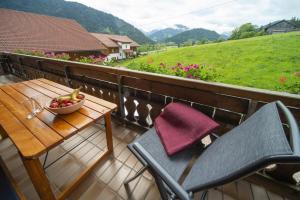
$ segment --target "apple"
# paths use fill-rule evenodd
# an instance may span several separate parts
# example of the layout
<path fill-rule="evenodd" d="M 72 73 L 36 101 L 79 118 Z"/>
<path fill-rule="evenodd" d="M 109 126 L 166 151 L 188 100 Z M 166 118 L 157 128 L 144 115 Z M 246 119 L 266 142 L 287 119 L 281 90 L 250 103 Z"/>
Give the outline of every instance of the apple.
<path fill-rule="evenodd" d="M 71 102 L 69 102 L 64 105 L 69 106 L 70 106 L 74 104 Z"/>
<path fill-rule="evenodd" d="M 65 104 L 66 104 L 70 102 L 70 100 L 63 100 L 62 103 Z"/>
<path fill-rule="evenodd" d="M 52 108 L 57 108 L 59 105 L 59 103 L 57 102 L 52 102 L 50 106 Z"/>

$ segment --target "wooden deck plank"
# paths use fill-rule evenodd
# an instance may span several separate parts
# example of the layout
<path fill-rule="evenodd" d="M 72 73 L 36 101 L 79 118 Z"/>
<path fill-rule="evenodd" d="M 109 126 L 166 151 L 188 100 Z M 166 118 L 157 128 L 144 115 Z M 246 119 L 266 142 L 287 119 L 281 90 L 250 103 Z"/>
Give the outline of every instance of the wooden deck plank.
<path fill-rule="evenodd" d="M 227 194 L 233 198 L 238 198 L 237 187 L 236 182 L 231 182 L 233 183 L 229 183 L 223 186 L 222 188 L 223 192 Z"/>
<path fill-rule="evenodd" d="M 50 112 L 54 115 L 57 116 L 65 121 L 77 129 L 81 129 L 93 122 L 93 119 L 82 114 L 77 111 L 73 113 L 65 115 L 58 115 L 54 113 Z M 32 97 L 40 95 L 45 95 L 45 98 L 50 101 L 51 99 L 51 97 L 47 96 L 47 95 L 40 92 L 30 87 L 29 87 L 22 83 L 17 83 L 10 86 L 12 87 L 23 94 L 28 97 Z M 66 135 L 65 137 L 70 136 L 72 135 Z"/>
<path fill-rule="evenodd" d="M 0 105 L 0 123 L 4 129 L 10 136 L 10 137 L 16 146 L 21 150 L 22 154 L 24 157 L 28 157 L 37 156 L 44 152 L 46 148 L 40 141 L 33 136 L 31 132 L 26 129 L 13 114 L 9 112 L 7 108 L 1 104 Z M 6 123 L 6 122 L 10 122 L 11 123 Z"/>
<path fill-rule="evenodd" d="M 250 183 L 249 183 L 245 181 L 241 180 L 242 181 L 238 181 L 237 183 L 238 199 L 243 200 L 253 200 L 253 196 Z"/>
<path fill-rule="evenodd" d="M 276 194 L 269 191 L 267 191 L 267 194 L 270 200 L 284 200 L 282 196 Z"/>
<path fill-rule="evenodd" d="M 71 93 L 59 88 L 53 86 L 45 83 L 41 81 L 37 80 L 31 80 L 30 82 L 34 83 L 44 88 L 54 92 L 60 95 L 66 95 Z M 105 107 L 100 104 L 95 103 L 87 99 L 86 98 L 85 105 L 85 106 L 98 112 L 103 113 L 101 114 L 108 112 L 109 110 L 109 109 Z"/>
<path fill-rule="evenodd" d="M 207 199 L 210 200 L 223 200 L 223 197 L 222 192 L 221 192 L 218 190 L 214 189 L 210 189 L 208 192 L 208 196 Z"/>
<path fill-rule="evenodd" d="M 103 105 L 108 108 L 111 109 L 116 109 L 116 104 L 100 99 L 86 93 L 82 93 L 86 96 L 86 98 L 89 100 L 95 103 Z M 37 79 L 43 82 L 56 87 L 66 91 L 68 92 L 72 92 L 72 89 L 69 88 L 65 86 L 61 85 L 49 80 L 45 79 Z"/>
<path fill-rule="evenodd" d="M 254 200 L 270 200 L 265 189 L 259 186 L 252 184 L 251 185 L 252 189 L 254 198 Z"/>
<path fill-rule="evenodd" d="M 28 112 L 25 107 L 21 105 L 12 98 L 1 89 L 0 90 L 0 100 L 2 104 L 6 106 L 10 112 L 14 114 L 14 115 L 19 121 L 23 123 L 26 128 L 31 131 L 31 133 L 48 149 L 49 149 L 54 146 L 55 146 L 59 143 L 62 142 L 63 138 L 52 129 L 50 128 L 43 122 L 37 118 L 33 118 L 30 120 L 26 119 Z"/>
<path fill-rule="evenodd" d="M 56 93 L 46 89 L 40 86 L 28 81 L 23 82 L 21 83 L 24 84 L 33 89 L 51 98 L 51 99 L 55 98 L 59 96 L 60 95 Z M 88 118 L 97 119 L 101 118 L 104 115 L 101 113 L 96 111 L 89 108 L 84 105 L 82 108 L 81 108 L 76 112 L 73 113 L 80 113 L 84 115 Z"/>
<path fill-rule="evenodd" d="M 40 120 L 47 124 L 48 126 L 54 130 L 60 135 L 65 138 L 69 137 L 72 134 L 76 133 L 77 129 L 69 124 L 69 123 L 65 121 L 56 115 L 52 113 L 45 109 L 40 113 L 37 116 Z M 1 87 L 3 91 L 10 95 L 13 98 L 18 102 L 21 104 L 25 101 L 28 100 L 28 97 L 27 97 L 21 93 L 10 86 L 8 85 L 6 85 Z"/>

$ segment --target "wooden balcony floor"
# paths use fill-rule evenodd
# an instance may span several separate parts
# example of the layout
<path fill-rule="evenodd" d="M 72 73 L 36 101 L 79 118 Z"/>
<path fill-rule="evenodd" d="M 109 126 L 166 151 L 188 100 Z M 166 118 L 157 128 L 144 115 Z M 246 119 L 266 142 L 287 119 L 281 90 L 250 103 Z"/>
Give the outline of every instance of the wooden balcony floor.
<path fill-rule="evenodd" d="M 110 158 L 99 164 L 88 177 L 67 199 L 95 200 L 132 199 L 138 200 L 142 199 L 153 200 L 157 200 L 161 198 L 151 175 L 147 172 L 132 182 L 130 184 L 130 191 L 126 191 L 123 185 L 123 182 L 137 173 L 142 166 L 135 157 L 125 146 L 140 135 L 144 131 L 131 127 L 127 127 L 113 120 L 113 131 L 114 153 Z M 106 145 L 105 134 L 103 125 L 100 123 L 89 127 L 77 134 L 49 152 L 48 158 L 46 164 L 47 165 L 66 152 L 76 146 L 78 146 L 48 168 L 46 170 L 47 175 L 51 183 L 53 191 L 58 194 L 71 182 L 73 178 L 89 164 L 104 152 Z M 209 190 L 208 197 L 209 200 L 228 200 L 232 199 L 251 200 L 282 200 L 287 198 L 272 193 L 257 185 L 242 180 L 224 186 L 220 188 Z M 15 147 L 9 139 L 0 140 L 0 154 L 20 188 L 27 198 L 31 200 L 39 199 L 28 176 Z M 18 81 L 17 77 L 9 76 L 0 76 L 0 84 Z M 43 164 L 45 154 L 40 159 Z M 200 194 L 196 194 L 198 200 Z M 83 143 L 78 145 L 81 141 Z"/>

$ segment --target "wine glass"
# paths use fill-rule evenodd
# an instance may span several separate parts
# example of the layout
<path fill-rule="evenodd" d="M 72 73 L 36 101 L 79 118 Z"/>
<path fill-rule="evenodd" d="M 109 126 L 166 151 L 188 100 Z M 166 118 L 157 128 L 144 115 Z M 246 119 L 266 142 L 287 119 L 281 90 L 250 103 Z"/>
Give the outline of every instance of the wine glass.
<path fill-rule="evenodd" d="M 22 103 L 24 106 L 29 112 L 26 117 L 27 119 L 31 119 L 35 117 L 38 113 L 42 112 L 45 106 L 46 102 L 46 97 L 42 95 L 38 95 L 29 98 L 22 102 Z"/>

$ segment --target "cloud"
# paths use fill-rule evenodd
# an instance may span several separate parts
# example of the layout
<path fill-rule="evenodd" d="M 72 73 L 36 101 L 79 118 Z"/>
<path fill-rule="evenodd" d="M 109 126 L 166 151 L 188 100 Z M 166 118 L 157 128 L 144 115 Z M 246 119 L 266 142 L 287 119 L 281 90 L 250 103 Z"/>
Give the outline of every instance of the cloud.
<path fill-rule="evenodd" d="M 145 31 L 167 27 L 171 27 L 175 24 L 182 24 L 191 28 L 205 28 L 214 30 L 220 33 L 230 31 L 234 28 L 244 23 L 250 22 L 260 26 L 279 19 L 289 19 L 294 16 L 299 17 L 300 0 L 214 0 L 210 1 L 204 0 L 163 0 L 159 1 L 149 0 L 129 0 L 125 1 L 115 0 L 103 0 L 99 1 L 91 0 L 72 0 L 105 12 L 112 14 Z"/>

